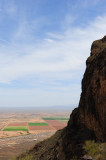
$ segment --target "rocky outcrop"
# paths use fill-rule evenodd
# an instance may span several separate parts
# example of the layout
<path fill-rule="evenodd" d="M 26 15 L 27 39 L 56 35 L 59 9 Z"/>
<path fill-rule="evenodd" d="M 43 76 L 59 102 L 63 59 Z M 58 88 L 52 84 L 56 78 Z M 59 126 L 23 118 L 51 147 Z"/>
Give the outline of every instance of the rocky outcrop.
<path fill-rule="evenodd" d="M 91 49 L 91 53 L 89 58 L 87 59 L 86 64 L 86 69 L 82 82 L 82 91 L 80 100 L 78 108 L 74 109 L 74 110 L 70 116 L 70 119 L 66 128 L 57 132 L 56 134 L 47 140 L 44 141 L 36 145 L 29 153 L 34 155 L 34 159 L 39 160 L 70 160 L 70 158 L 76 155 L 79 157 L 83 155 L 83 150 L 82 145 L 84 144 L 85 140 L 93 140 L 102 142 L 106 142 L 105 132 L 106 130 L 105 120 L 106 116 L 106 35 L 105 37 L 99 40 L 93 42 Z"/>
<path fill-rule="evenodd" d="M 106 36 L 104 36 L 104 38 L 93 42 L 92 46 L 91 47 L 91 53 L 89 58 L 87 59 L 86 64 L 86 69 L 82 82 L 82 91 L 80 100 L 79 105 L 79 107 L 73 111 L 70 117 L 67 128 L 65 130 L 63 144 L 64 148 L 64 152 L 66 156 L 67 159 L 73 155 L 76 155 L 81 156 L 81 153 L 83 153 L 82 147 L 81 147 L 85 140 L 93 140 L 101 142 L 106 142 Z"/>
<path fill-rule="evenodd" d="M 105 129 L 106 125 L 105 121 L 106 115 L 106 35 L 103 39 L 96 41 L 92 44 L 91 50 L 91 54 L 89 58 L 88 58 L 86 62 L 87 66 L 82 83 L 82 91 L 79 107 L 80 112 L 81 120 L 87 127 L 88 128 L 94 131 L 96 140 L 102 141 L 106 141 Z"/>

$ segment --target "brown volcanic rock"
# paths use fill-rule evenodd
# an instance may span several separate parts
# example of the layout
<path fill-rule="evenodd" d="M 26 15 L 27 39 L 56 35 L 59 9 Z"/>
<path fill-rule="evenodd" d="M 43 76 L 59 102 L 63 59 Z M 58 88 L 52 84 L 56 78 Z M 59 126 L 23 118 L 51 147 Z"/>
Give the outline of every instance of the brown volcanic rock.
<path fill-rule="evenodd" d="M 106 113 L 106 35 L 103 39 L 93 42 L 91 49 L 91 56 L 87 59 L 86 64 L 86 69 L 82 82 L 82 91 L 78 109 L 71 114 L 70 120 L 68 124 L 68 129 L 75 123 L 79 125 L 80 124 L 84 125 L 85 126 L 89 129 L 93 131 L 95 135 L 95 139 L 99 140 L 100 141 L 106 141 L 105 132 L 106 127 L 105 123 Z M 74 116 L 78 113 L 77 117 Z"/>
<path fill-rule="evenodd" d="M 105 120 L 106 116 L 106 35 L 104 38 L 93 42 L 91 49 L 91 54 L 89 58 L 87 59 L 86 64 L 86 69 L 82 82 L 82 91 L 80 100 L 79 105 L 79 107 L 75 109 L 74 110 L 70 116 L 70 119 L 68 123 L 68 126 L 62 130 L 57 132 L 56 134 L 47 140 L 36 145 L 29 153 L 29 154 L 33 154 L 36 160 L 68 160 L 75 155 L 79 157 L 83 155 L 83 151 L 82 146 L 84 144 L 85 140 L 93 140 L 102 142 L 106 142 L 105 132 L 106 130 Z"/>
<path fill-rule="evenodd" d="M 64 132 L 64 137 L 62 143 L 65 156 L 68 160 L 72 155 L 76 155 L 80 156 L 82 152 L 83 153 L 81 145 L 83 144 L 85 140 L 93 140 L 102 142 L 106 142 L 106 35 L 103 39 L 93 42 L 91 49 L 91 54 L 89 58 L 87 59 L 86 64 L 86 69 L 82 82 L 82 91 L 80 100 L 79 105 L 79 107 L 74 110 L 71 115 L 69 120 L 68 125 Z"/>
<path fill-rule="evenodd" d="M 87 63 L 87 67 L 85 72 L 84 77 L 82 81 L 82 92 L 80 101 L 79 106 L 80 113 L 81 117 L 81 121 L 85 124 L 86 124 L 87 128 L 88 128 L 94 131 L 95 135 L 95 138 L 100 141 L 106 141 L 105 132 L 106 127 L 105 123 L 106 109 L 106 35 L 103 39 L 96 41 L 92 44 L 91 51 L 91 55 L 87 60 L 86 65 Z"/>

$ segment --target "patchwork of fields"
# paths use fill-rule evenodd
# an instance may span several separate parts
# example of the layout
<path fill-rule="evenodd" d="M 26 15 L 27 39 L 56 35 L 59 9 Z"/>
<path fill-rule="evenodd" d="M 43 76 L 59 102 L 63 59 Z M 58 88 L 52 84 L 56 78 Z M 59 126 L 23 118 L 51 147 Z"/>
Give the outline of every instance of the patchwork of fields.
<path fill-rule="evenodd" d="M 63 128 L 67 126 L 67 125 L 69 114 L 71 112 L 67 111 L 68 112 L 62 111 L 61 112 L 55 111 L 57 112 L 51 111 L 33 111 L 35 110 L 28 111 L 24 110 L 26 111 L 21 110 L 23 111 L 14 111 L 6 112 L 8 111 L 2 112 L 0 114 L 0 160 L 9 160 L 15 157 L 20 154 L 25 152 L 31 148 L 35 146 L 36 143 L 50 137 L 51 136 L 58 130 Z"/>
<path fill-rule="evenodd" d="M 29 133 L 32 131 L 43 130 L 58 130 L 63 128 L 66 127 L 68 120 L 68 118 L 60 117 L 44 117 L 41 119 L 45 122 L 36 122 L 38 123 L 34 122 L 13 122 L 9 123 L 4 127 L 3 131 L 25 131 Z"/>

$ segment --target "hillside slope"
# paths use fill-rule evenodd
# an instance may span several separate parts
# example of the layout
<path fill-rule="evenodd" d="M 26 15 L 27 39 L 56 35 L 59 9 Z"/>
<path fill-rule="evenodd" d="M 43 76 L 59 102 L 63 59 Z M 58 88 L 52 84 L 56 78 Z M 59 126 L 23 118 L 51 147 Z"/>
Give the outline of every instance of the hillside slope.
<path fill-rule="evenodd" d="M 89 58 L 87 59 L 86 64 L 86 69 L 82 82 L 82 91 L 80 100 L 78 108 L 74 109 L 70 117 L 67 127 L 62 130 L 58 131 L 55 135 L 48 139 L 44 141 L 39 143 L 31 150 L 27 153 L 33 155 L 33 159 L 38 160 L 68 160 L 75 155 L 79 157 L 83 155 L 83 151 L 82 146 L 84 144 L 85 140 L 93 140 L 101 142 L 106 142 L 105 132 L 106 130 L 105 120 L 106 116 L 106 36 L 105 36 L 101 39 L 93 42 L 92 46 L 91 47 L 91 53 Z"/>

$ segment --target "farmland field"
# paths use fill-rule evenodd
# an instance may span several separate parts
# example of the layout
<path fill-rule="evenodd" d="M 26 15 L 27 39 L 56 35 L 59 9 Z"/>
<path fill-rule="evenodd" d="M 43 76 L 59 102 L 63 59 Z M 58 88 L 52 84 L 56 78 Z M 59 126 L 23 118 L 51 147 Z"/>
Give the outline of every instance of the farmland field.
<path fill-rule="evenodd" d="M 25 126 L 8 126 L 4 128 L 3 131 L 28 131 L 28 128 Z"/>
<path fill-rule="evenodd" d="M 0 160 L 9 160 L 11 159 L 18 154 L 22 153 L 28 150 L 33 147 L 38 142 L 50 137 L 51 136 L 59 129 L 61 129 L 67 126 L 67 122 L 69 118 L 68 119 L 70 111 L 65 112 L 61 111 L 51 112 L 53 111 L 33 111 L 35 110 L 26 111 L 26 107 L 24 112 L 23 110 L 17 111 L 5 111 L 0 113 Z"/>
<path fill-rule="evenodd" d="M 56 130 L 62 129 L 62 128 L 66 127 L 67 123 L 60 122 L 59 120 L 45 120 L 46 122 Z"/>
<path fill-rule="evenodd" d="M 48 126 L 29 126 L 29 132 L 32 130 L 55 130 L 55 128 Z"/>
<path fill-rule="evenodd" d="M 25 126 L 29 125 L 25 122 L 16 122 L 12 123 L 9 123 L 8 126 Z"/>
<path fill-rule="evenodd" d="M 48 126 L 48 124 L 46 123 L 28 123 L 29 126 Z"/>
<path fill-rule="evenodd" d="M 60 122 L 67 123 L 69 121 L 67 120 L 59 120 Z"/>
<path fill-rule="evenodd" d="M 69 120 L 69 118 L 64 117 L 66 118 L 62 117 L 44 117 L 41 119 L 46 120 Z"/>

